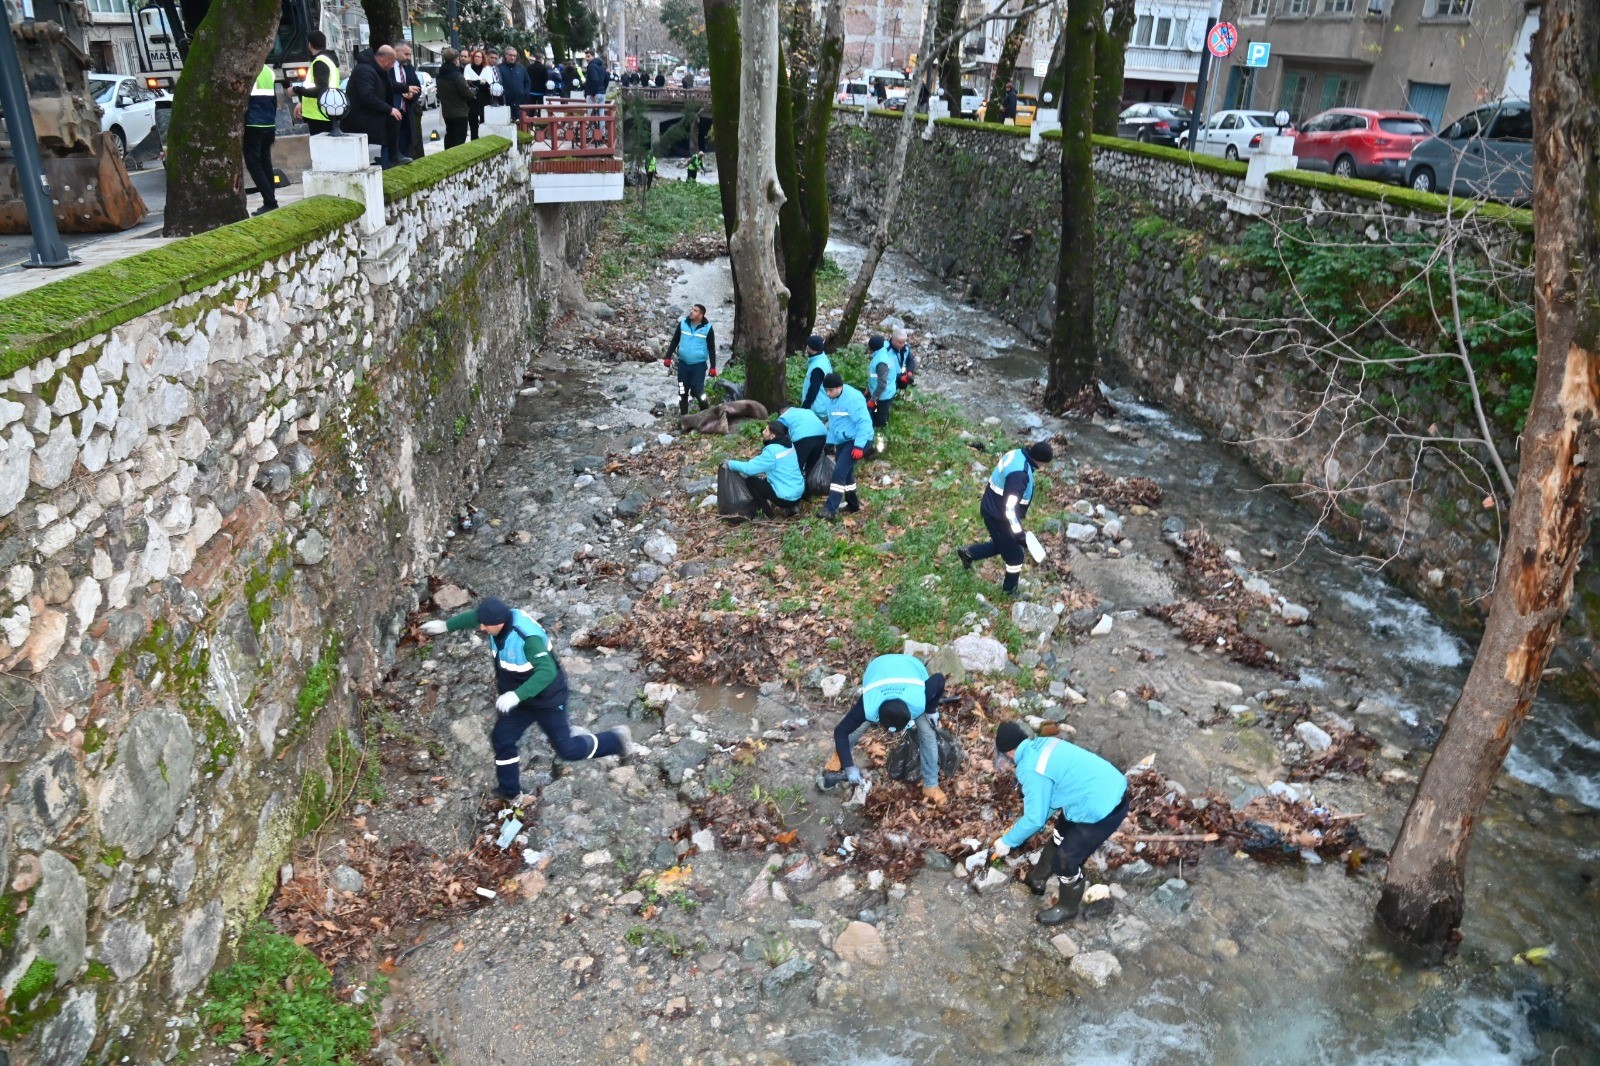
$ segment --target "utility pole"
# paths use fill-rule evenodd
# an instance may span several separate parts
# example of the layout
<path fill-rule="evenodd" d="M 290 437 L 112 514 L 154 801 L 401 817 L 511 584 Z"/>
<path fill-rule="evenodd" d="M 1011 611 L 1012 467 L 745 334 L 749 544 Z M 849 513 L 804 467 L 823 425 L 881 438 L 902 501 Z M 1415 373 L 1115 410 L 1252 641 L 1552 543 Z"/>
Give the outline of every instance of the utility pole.
<path fill-rule="evenodd" d="M 4 107 L 6 128 L 10 138 L 34 245 L 32 256 L 27 265 L 31 267 L 60 267 L 77 263 L 61 239 L 46 189 L 41 156 L 9 19 L 9 6 L 0 2 L 0 106 Z"/>
<path fill-rule="evenodd" d="M 457 0 L 448 0 L 447 11 L 447 16 L 449 27 L 449 37 L 452 48 L 459 49 L 460 45 L 459 37 L 458 20 Z"/>

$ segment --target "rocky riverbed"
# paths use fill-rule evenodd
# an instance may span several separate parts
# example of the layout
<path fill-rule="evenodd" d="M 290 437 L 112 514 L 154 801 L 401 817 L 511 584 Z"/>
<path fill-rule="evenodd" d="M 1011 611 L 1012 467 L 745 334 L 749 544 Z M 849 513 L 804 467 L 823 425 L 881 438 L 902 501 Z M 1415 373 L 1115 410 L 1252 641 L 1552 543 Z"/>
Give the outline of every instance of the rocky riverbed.
<path fill-rule="evenodd" d="M 639 606 L 728 564 L 703 548 L 715 519 L 697 506 L 712 488 L 671 420 L 653 413 L 672 391 L 660 364 L 596 359 L 596 332 L 654 349 L 690 290 L 724 322 L 725 263 L 671 264 L 604 297 L 603 324 L 577 320 L 539 355 L 482 492 L 460 521 L 422 601 L 424 616 L 497 594 L 541 619 L 569 676 L 574 723 L 595 731 L 626 723 L 643 749 L 630 760 L 556 765 L 537 730 L 525 739 L 527 803 L 502 853 L 490 842 L 505 827 L 492 789 L 490 661 L 479 640 L 465 633 L 405 647 L 373 710 L 382 792 L 320 838 L 328 887 L 348 901 L 382 888 L 334 871 L 412 844 L 441 857 L 492 848 L 506 859 L 417 871 L 458 885 L 438 919 L 423 911 L 360 949 L 393 980 L 383 1052 L 402 1062 L 964 1062 L 1000 1053 L 1031 1061 L 1517 1061 L 1595 1047 L 1594 822 L 1583 805 L 1506 779 L 1477 837 L 1463 955 L 1439 969 L 1404 966 L 1370 928 L 1379 870 L 1291 855 L 1275 865 L 1215 847 L 1168 867 L 1133 858 L 1106 874 L 1109 902 L 1056 937 L 1032 921 L 1037 902 L 1020 882 L 930 851 L 903 880 L 836 847 L 866 816 L 812 784 L 863 663 L 836 657 L 767 665 L 765 685 L 674 684 L 647 652 L 603 642 Z M 1130 397 L 1118 414 L 1064 425 L 1028 409 L 1026 349 L 904 268 L 885 272 L 880 299 L 923 333 L 921 388 L 956 402 L 982 431 L 1018 439 L 1051 432 L 1068 444 L 1064 482 L 1089 465 L 1111 476 L 1151 476 L 1164 490 L 1161 504 L 1077 510 L 1047 532 L 1093 607 L 1066 608 L 1061 583 L 1035 572 L 1027 606 L 1000 605 L 976 623 L 971 651 L 929 648 L 964 667 L 955 727 L 981 730 L 980 709 L 1061 721 L 1082 743 L 1127 768 L 1150 755 L 1178 804 L 1217 794 L 1238 807 L 1271 788 L 1352 815 L 1377 853 L 1391 842 L 1467 648 L 1376 580 L 1301 538 L 1307 520 L 1222 452 Z M 1277 667 L 1253 668 L 1186 639 L 1146 609 L 1174 601 L 1190 579 L 1176 546 L 1201 529 L 1245 586 L 1277 606 L 1265 643 Z M 1358 730 L 1374 740 L 1363 768 L 1292 781 L 1329 738 Z M 984 664 L 1001 618 L 1027 635 L 1021 651 Z M 1562 944 L 1543 967 L 1513 962 L 1521 951 Z"/>

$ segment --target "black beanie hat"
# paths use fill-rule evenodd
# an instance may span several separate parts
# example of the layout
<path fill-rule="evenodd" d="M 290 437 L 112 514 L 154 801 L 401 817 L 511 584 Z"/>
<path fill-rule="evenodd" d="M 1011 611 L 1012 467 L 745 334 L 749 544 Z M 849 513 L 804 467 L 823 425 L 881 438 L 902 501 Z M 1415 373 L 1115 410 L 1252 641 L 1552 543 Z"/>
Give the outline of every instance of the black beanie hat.
<path fill-rule="evenodd" d="M 808 350 L 814 352 L 822 352 L 825 347 L 825 339 L 819 335 L 813 334 L 807 340 L 806 345 Z"/>
<path fill-rule="evenodd" d="M 895 698 L 883 701 L 878 710 L 880 724 L 889 729 L 898 730 L 907 728 L 912 720 L 908 706 L 904 700 Z"/>
<path fill-rule="evenodd" d="M 888 341 L 882 335 L 874 334 L 869 337 L 867 348 L 868 353 L 872 353 L 885 346 Z"/>
<path fill-rule="evenodd" d="M 511 610 L 506 603 L 496 597 L 488 597 L 482 601 L 476 611 L 478 623 L 482 625 L 498 625 L 508 623 L 511 619 Z"/>
<path fill-rule="evenodd" d="M 842 376 L 837 372 L 831 372 L 825 376 L 823 383 L 825 389 L 838 388 L 842 387 L 844 383 Z"/>
<path fill-rule="evenodd" d="M 1009 753 L 1013 751 L 1025 740 L 1029 738 L 1028 732 L 1023 725 L 1015 721 L 1008 721 L 999 726 L 996 736 L 996 749 L 1002 753 Z"/>
<path fill-rule="evenodd" d="M 1028 446 L 1025 454 L 1037 464 L 1047 464 L 1053 460 L 1053 449 L 1049 441 L 1038 441 Z"/>

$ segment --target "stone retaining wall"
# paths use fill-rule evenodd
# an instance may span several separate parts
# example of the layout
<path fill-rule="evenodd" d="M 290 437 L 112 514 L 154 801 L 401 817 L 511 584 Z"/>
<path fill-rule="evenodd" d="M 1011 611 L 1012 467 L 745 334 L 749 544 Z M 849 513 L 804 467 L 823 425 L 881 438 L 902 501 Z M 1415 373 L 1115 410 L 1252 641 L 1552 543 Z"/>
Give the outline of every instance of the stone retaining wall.
<path fill-rule="evenodd" d="M 472 165 L 388 204 L 386 229 L 363 235 L 357 205 L 322 197 L 170 247 L 198 271 L 217 248 L 269 246 L 273 254 L 141 313 L 119 316 L 89 274 L 0 304 L 0 323 L 73 321 L 74 309 L 95 305 L 94 333 L 53 355 L 35 338 L 0 352 L 0 367 L 24 364 L 0 380 L 0 576 L 0 984 L 10 1004 L 1 1038 L 26 1062 L 157 1061 L 191 1040 L 195 1009 L 226 935 L 260 912 L 293 840 L 354 784 L 350 711 L 392 657 L 427 564 L 454 527 L 456 507 L 475 490 L 542 326 L 550 269 L 540 266 L 540 241 L 580 257 L 602 214 L 600 207 L 534 208 L 522 154 L 503 141 L 457 149 Z"/>
<path fill-rule="evenodd" d="M 1243 187 L 1243 166 L 1098 138 L 1095 165 L 1097 175 L 1099 332 L 1110 378 L 1126 380 L 1240 449 L 1269 479 L 1315 489 L 1346 484 L 1355 470 L 1373 487 L 1348 499 L 1327 520 L 1339 537 L 1387 564 L 1386 572 L 1458 625 L 1480 625 L 1498 554 L 1498 516 L 1482 506 L 1483 494 L 1438 454 L 1427 456 L 1413 490 L 1414 456 L 1371 429 L 1355 432 L 1333 416 L 1302 422 L 1322 381 L 1303 349 L 1223 320 L 1286 283 L 1281 275 L 1247 266 L 1239 242 L 1262 218 L 1229 209 Z M 1030 162 L 1027 138 L 970 123 L 938 123 L 931 142 L 917 132 L 899 205 L 894 246 L 1044 345 L 1053 320 L 1059 233 L 1059 140 L 1044 139 Z M 1402 235 L 1434 240 L 1444 227 L 1443 198 L 1293 170 L 1269 178 L 1267 220 L 1277 225 L 1305 224 L 1356 247 Z M 846 228 L 865 234 L 876 220 L 898 119 L 850 112 L 836 115 L 829 148 L 829 178 L 835 214 Z M 1574 674 L 1600 681 L 1600 569 L 1591 562 L 1580 573 L 1563 664 Z M 1474 228 L 1473 252 L 1506 261 L 1528 260 L 1528 213 L 1490 207 L 1490 218 Z M 1381 387 L 1406 394 L 1409 424 L 1451 436 L 1476 436 L 1451 399 L 1388 381 Z M 1515 428 L 1501 425 L 1502 456 L 1515 476 Z M 1491 402 L 1505 383 L 1486 379 Z"/>

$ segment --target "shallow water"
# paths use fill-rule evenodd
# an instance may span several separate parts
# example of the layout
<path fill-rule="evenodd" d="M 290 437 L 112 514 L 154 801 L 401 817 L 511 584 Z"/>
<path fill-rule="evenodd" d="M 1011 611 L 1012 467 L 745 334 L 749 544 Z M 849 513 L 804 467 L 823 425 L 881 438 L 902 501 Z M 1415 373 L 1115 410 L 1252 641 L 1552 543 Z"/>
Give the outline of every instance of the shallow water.
<path fill-rule="evenodd" d="M 1596 984 L 1600 982 L 1595 822 L 1567 801 L 1600 806 L 1600 710 L 1540 698 L 1507 764 L 1508 776 L 1483 813 L 1471 863 L 1463 951 L 1443 968 L 1416 968 L 1399 963 L 1371 925 L 1378 884 L 1325 867 L 1289 871 L 1225 858 L 1200 870 L 1199 914 L 1154 935 L 1142 950 L 1119 951 L 1124 975 L 1108 989 L 1074 999 L 1032 994 L 1021 1007 L 1038 1015 L 1019 1022 L 1018 989 L 990 982 L 984 960 L 946 958 L 963 1012 L 992 1034 L 980 1039 L 938 1003 L 861 1008 L 852 1033 L 794 1033 L 785 1048 L 799 1060 L 874 1063 L 966 1061 L 969 1054 L 1008 1052 L 1026 1060 L 1083 1063 L 1496 1063 L 1600 1061 Z M 1129 389 L 1111 393 L 1128 433 L 1074 425 L 1067 431 L 1076 455 L 1116 474 L 1148 473 L 1164 486 L 1163 514 L 1179 515 L 1243 552 L 1247 562 L 1292 600 L 1315 609 L 1298 685 L 1319 702 L 1331 692 L 1378 699 L 1387 711 L 1362 726 L 1403 747 L 1430 746 L 1470 667 L 1473 640 L 1444 626 L 1428 609 L 1310 531 L 1310 517 L 1285 495 L 1271 489 L 1230 450 Z M 890 254 L 876 276 L 873 295 L 915 318 L 914 330 L 983 363 L 983 373 L 930 383 L 977 414 L 991 414 L 1020 431 L 1019 406 L 1005 388 L 1041 377 L 1042 355 L 992 315 L 956 302 L 914 264 Z M 1369 839 L 1386 848 L 1404 810 L 1403 798 L 1369 824 Z M 1556 945 L 1552 966 L 1513 965 L 1512 955 L 1542 943 Z M 860 261 L 860 247 L 834 239 L 828 253 L 850 273 Z M 1237 945 L 1237 955 L 1218 952 L 1218 940 Z"/>

